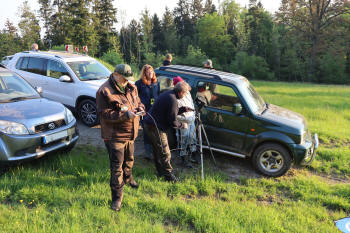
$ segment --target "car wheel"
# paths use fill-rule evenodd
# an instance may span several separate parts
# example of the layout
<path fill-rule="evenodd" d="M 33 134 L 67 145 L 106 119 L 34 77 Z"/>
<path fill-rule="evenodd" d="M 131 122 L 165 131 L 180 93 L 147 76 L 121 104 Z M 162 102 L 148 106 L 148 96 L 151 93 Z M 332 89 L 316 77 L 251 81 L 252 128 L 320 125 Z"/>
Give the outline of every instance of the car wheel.
<path fill-rule="evenodd" d="M 99 123 L 99 119 L 98 119 L 96 102 L 90 99 L 86 99 L 82 101 L 81 101 L 78 108 L 78 111 L 80 119 L 84 124 L 90 127 L 95 125 Z"/>
<path fill-rule="evenodd" d="M 290 154 L 284 147 L 278 144 L 272 143 L 267 143 L 258 147 L 255 151 L 253 155 L 252 160 L 254 166 L 258 171 L 267 176 L 274 177 L 278 177 L 284 175 L 289 169 L 291 165 L 292 161 Z"/>

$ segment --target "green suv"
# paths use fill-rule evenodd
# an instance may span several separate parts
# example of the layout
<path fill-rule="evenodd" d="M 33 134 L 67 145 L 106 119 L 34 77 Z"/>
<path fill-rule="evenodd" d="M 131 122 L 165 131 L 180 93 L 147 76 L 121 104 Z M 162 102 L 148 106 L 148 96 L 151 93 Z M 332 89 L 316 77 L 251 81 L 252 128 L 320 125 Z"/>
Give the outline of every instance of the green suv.
<path fill-rule="evenodd" d="M 250 157 L 256 169 L 265 175 L 275 177 L 281 176 L 287 172 L 292 164 L 308 165 L 312 162 L 316 154 L 315 152 L 318 146 L 318 139 L 317 134 L 312 136 L 307 126 L 306 120 L 302 115 L 278 106 L 266 103 L 246 78 L 236 74 L 209 69 L 176 65 L 159 67 L 155 72 L 160 83 L 160 87 L 161 91 L 171 88 L 172 78 L 179 76 L 191 85 L 192 88 L 191 93 L 194 99 L 199 98 L 205 105 L 201 112 L 201 119 L 204 125 L 212 150 L 238 157 L 245 158 Z M 208 149 L 207 144 L 202 147 Z"/>

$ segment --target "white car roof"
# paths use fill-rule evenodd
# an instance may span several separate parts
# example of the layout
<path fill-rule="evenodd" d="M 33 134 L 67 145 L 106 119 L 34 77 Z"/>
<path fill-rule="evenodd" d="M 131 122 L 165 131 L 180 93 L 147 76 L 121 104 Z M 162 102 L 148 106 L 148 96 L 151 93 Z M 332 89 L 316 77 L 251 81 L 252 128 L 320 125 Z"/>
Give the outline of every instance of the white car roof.
<path fill-rule="evenodd" d="M 84 55 L 76 53 L 69 53 L 61 51 L 25 51 L 20 53 L 25 54 L 30 54 L 30 56 L 47 57 L 52 57 L 61 59 L 65 61 L 65 62 L 78 61 L 82 61 L 95 60 L 95 59 L 86 55 Z"/>

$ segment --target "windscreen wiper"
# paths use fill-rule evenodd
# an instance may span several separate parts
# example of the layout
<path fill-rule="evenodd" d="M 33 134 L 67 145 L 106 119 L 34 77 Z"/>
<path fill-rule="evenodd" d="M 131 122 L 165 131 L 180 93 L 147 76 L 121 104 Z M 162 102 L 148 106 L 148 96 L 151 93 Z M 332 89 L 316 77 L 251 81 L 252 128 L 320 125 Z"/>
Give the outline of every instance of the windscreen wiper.
<path fill-rule="evenodd" d="M 262 112 L 261 115 L 262 115 L 266 112 L 269 107 L 269 104 L 267 103 L 265 103 L 265 108 Z"/>
<path fill-rule="evenodd" d="M 29 99 L 35 99 L 40 97 L 17 97 L 9 99 L 10 103 L 12 100 L 13 102 Z"/>

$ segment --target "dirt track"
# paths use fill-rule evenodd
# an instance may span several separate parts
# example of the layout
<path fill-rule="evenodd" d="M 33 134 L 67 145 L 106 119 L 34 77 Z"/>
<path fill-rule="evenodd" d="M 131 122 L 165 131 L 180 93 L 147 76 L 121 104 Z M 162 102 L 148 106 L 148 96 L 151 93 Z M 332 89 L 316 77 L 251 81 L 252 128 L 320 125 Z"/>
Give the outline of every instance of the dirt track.
<path fill-rule="evenodd" d="M 256 173 L 254 169 L 251 165 L 249 160 L 232 157 L 231 156 L 217 153 L 214 153 L 214 155 L 218 165 L 218 169 L 219 169 L 225 173 L 233 180 L 238 180 L 242 177 L 249 177 L 251 178 L 256 177 L 260 177 L 260 175 Z M 106 148 L 100 134 L 100 125 L 91 128 L 84 125 L 78 120 L 78 126 L 80 133 L 80 138 L 77 145 L 93 145 L 91 146 Z M 135 143 L 135 157 L 143 160 L 144 149 L 142 137 L 142 129 L 139 130 L 139 135 Z M 172 164 L 177 172 L 181 172 L 182 168 L 180 159 L 176 156 L 175 152 L 172 156 Z M 205 159 L 211 161 L 211 156 L 207 155 L 206 154 Z M 138 159 L 135 160 L 136 163 Z"/>

